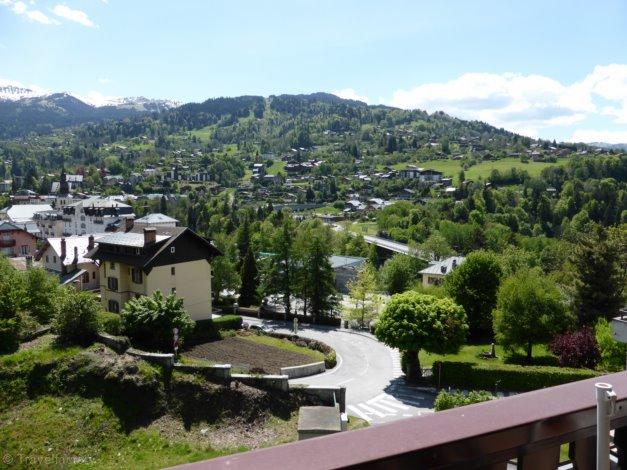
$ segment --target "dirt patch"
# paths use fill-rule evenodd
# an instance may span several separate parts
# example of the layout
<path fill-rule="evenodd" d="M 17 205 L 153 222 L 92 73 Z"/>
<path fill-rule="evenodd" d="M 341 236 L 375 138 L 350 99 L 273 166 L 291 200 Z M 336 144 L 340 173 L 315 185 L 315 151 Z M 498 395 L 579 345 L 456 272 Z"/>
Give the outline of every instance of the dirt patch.
<path fill-rule="evenodd" d="M 50 343 L 54 340 L 56 336 L 52 334 L 46 334 L 32 340 L 24 342 L 20 344 L 19 349 L 21 351 L 32 349 L 43 344 Z"/>
<path fill-rule="evenodd" d="M 229 363 L 235 368 L 242 368 L 254 373 L 267 374 L 278 374 L 281 367 L 285 367 L 309 364 L 313 361 L 310 356 L 281 349 L 266 345 L 255 343 L 235 337 L 230 337 L 221 340 L 197 345 L 184 353 L 184 355 L 192 358 L 203 359 L 218 363 Z"/>

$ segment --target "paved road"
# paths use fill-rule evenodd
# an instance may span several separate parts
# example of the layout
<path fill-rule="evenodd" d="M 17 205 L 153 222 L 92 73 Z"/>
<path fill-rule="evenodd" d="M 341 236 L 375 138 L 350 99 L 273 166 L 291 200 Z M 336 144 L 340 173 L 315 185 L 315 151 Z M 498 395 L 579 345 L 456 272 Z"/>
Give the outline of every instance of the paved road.
<path fill-rule="evenodd" d="M 407 385 L 402 377 L 399 353 L 379 342 L 370 335 L 352 332 L 346 330 L 300 325 L 299 335 L 324 342 L 335 349 L 338 362 L 335 368 L 314 376 L 290 380 L 295 384 L 304 384 L 334 386 L 345 386 L 347 390 L 347 410 L 350 415 L 357 416 L 374 424 L 382 423 L 431 412 L 434 396 Z M 292 333 L 283 322 L 245 317 L 244 321 L 250 324 L 260 325 L 277 332 Z"/>

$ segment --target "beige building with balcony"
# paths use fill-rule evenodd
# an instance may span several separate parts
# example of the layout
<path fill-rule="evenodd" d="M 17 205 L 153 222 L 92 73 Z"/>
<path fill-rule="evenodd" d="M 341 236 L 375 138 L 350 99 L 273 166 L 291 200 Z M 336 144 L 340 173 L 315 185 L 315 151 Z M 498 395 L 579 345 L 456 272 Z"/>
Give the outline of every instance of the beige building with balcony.
<path fill-rule="evenodd" d="M 98 246 L 87 255 L 100 263 L 100 289 L 103 308 L 108 311 L 118 313 L 124 308 L 124 304 L 132 298 L 149 295 L 158 290 L 165 295 L 174 294 L 183 299 L 185 308 L 193 320 L 211 318 L 212 309 L 211 292 L 211 260 L 220 253 L 210 242 L 186 227 L 136 227 L 128 231 L 114 233 L 98 240 Z"/>

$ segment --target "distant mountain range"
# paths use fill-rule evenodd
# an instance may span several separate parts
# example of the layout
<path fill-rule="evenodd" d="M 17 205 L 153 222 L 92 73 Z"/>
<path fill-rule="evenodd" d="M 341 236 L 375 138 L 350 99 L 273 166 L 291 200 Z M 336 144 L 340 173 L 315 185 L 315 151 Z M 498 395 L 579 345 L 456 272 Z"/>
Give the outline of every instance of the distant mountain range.
<path fill-rule="evenodd" d="M 598 147 L 613 150 L 623 151 L 627 151 L 627 143 L 622 143 L 612 144 L 600 142 L 595 142 L 588 144 L 592 147 Z"/>
<path fill-rule="evenodd" d="M 179 103 L 169 100 L 148 99 L 144 97 L 122 98 L 111 99 L 101 106 L 95 106 L 67 93 L 45 94 L 37 90 L 9 85 L 0 87 L 0 137 L 12 137 L 24 135 L 31 132 L 42 133 L 48 133 L 57 128 L 102 121 L 108 119 L 120 119 L 136 116 L 143 113 L 159 113 L 178 107 Z"/>

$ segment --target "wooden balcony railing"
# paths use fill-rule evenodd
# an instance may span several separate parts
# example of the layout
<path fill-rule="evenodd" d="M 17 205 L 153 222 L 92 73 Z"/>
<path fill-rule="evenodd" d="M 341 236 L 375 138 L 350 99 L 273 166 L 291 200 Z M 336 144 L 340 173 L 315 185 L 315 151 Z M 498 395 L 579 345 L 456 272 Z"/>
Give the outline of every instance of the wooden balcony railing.
<path fill-rule="evenodd" d="M 611 420 L 611 427 L 616 430 L 614 439 L 621 464 L 623 444 L 627 442 L 625 429 L 620 429 L 627 425 L 627 373 L 622 372 L 605 376 L 535 391 L 497 400 L 372 427 L 224 457 L 184 465 L 179 468 L 199 470 L 204 469 L 270 470 L 289 469 L 337 469 L 341 468 L 378 469 L 414 469 L 439 468 L 470 469 L 474 468 L 505 469 L 511 460 L 516 459 L 517 468 L 535 470 L 554 469 L 558 467 L 561 444 L 569 444 L 575 469 L 594 469 L 596 461 L 596 415 L 595 382 L 606 382 L 612 385 L 617 395 L 616 411 Z"/>

